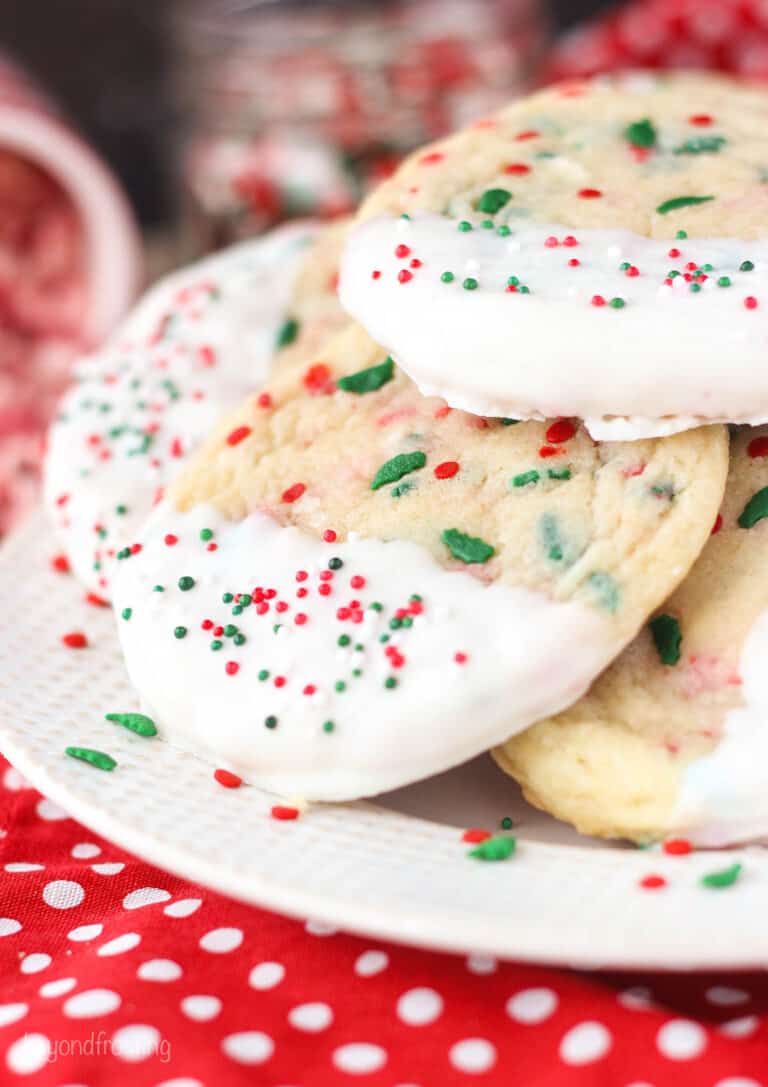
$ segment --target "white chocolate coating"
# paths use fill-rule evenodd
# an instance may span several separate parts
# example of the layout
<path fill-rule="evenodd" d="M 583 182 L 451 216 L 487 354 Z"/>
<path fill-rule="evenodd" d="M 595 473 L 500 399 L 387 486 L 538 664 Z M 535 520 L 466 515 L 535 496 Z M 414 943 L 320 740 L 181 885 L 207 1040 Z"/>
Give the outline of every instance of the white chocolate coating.
<path fill-rule="evenodd" d="M 497 217 L 487 230 L 476 216 L 471 230 L 460 231 L 457 220 L 417 211 L 410 219 L 385 216 L 358 225 L 351 233 L 342 263 L 339 295 L 344 306 L 392 355 L 425 394 L 443 396 L 451 405 L 477 414 L 532 419 L 563 416 L 583 418 L 594 438 L 620 440 L 665 435 L 710 421 L 760 423 L 768 418 L 768 241 L 745 242 L 735 238 L 664 240 L 642 237 L 626 230 L 578 229 Z M 696 279 L 688 265 L 711 267 Z M 745 260 L 755 265 L 750 271 L 740 270 Z M 442 282 L 443 272 L 452 272 L 453 281 Z M 508 237 L 498 234 L 499 226 L 510 228 Z M 511 275 L 520 282 L 508 290 Z"/>
<path fill-rule="evenodd" d="M 63 398 L 58 417 L 50 429 L 45 466 L 44 502 L 77 578 L 100 597 L 108 597 L 115 554 L 129 543 L 170 480 L 221 415 L 235 405 L 266 377 L 281 326 L 287 316 L 293 284 L 307 247 L 317 231 L 313 225 L 295 224 L 279 229 L 263 239 L 238 245 L 169 276 L 151 290 L 101 351 L 79 364 L 75 384 Z"/>
<path fill-rule="evenodd" d="M 378 793 L 456 765 L 577 699 L 617 651 L 611 624 L 596 611 L 576 602 L 556 603 L 537 592 L 484 582 L 468 572 L 445 569 L 416 543 L 355 538 L 328 543 L 257 511 L 241 522 L 229 522 L 208 505 L 181 514 L 165 502 L 153 514 L 140 537 L 141 551 L 120 563 L 114 586 L 114 600 L 127 667 L 143 704 L 167 740 L 209 756 L 253 782 L 280 794 L 323 800 L 346 800 Z M 257 596 L 237 615 L 222 599 L 224 592 L 253 594 L 256 588 L 276 591 L 259 605 Z M 233 629 L 218 632 L 219 649 L 210 648 L 217 632 L 202 623 L 233 626 L 246 641 L 237 646 Z M 343 565 L 328 578 L 330 558 L 341 558 Z M 179 578 L 192 577 L 194 585 L 182 591 Z M 202 529 L 213 530 L 212 541 L 201 540 Z M 318 592 L 323 583 L 332 585 L 329 596 Z M 398 608 L 408 621 L 398 626 Z"/>

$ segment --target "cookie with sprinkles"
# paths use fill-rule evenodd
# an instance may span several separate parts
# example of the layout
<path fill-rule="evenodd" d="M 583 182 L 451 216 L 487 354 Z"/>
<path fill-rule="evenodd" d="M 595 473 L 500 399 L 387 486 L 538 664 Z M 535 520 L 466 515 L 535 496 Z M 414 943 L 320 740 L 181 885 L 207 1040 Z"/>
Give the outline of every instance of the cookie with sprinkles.
<path fill-rule="evenodd" d="M 282 228 L 263 239 L 239 245 L 172 275 L 153 288 L 101 352 L 84 360 L 51 428 L 45 466 L 45 504 L 76 576 L 94 593 L 107 598 L 116 556 L 126 547 L 187 456 L 208 433 L 216 420 L 265 377 L 277 349 L 286 359 L 314 347 L 327 331 L 343 322 L 336 298 L 335 279 L 341 233 L 338 227 L 319 229 L 304 224 Z"/>
<path fill-rule="evenodd" d="M 598 445 L 571 419 L 520 424 L 471 416 L 421 394 L 379 346 L 353 325 L 304 365 L 283 369 L 220 428 L 188 466 L 121 562 L 114 593 L 121 640 L 131 679 L 161 734 L 251 781 L 283 794 L 330 800 L 371 795 L 457 764 L 579 697 L 683 576 L 704 544 L 721 499 L 728 457 L 725 431 L 717 426 L 641 443 Z"/>
<path fill-rule="evenodd" d="M 768 582 L 765 576 L 765 555 L 768 538 L 768 428 L 742 428 L 732 437 L 731 464 L 724 502 L 704 551 L 681 586 L 656 612 L 635 640 L 595 684 L 587 696 L 564 713 L 509 741 L 494 753 L 499 764 L 521 782 L 529 800 L 588 833 L 651 840 L 673 835 L 708 847 L 768 838 L 768 803 L 764 773 L 768 752 L 768 688 L 765 681 L 768 650 Z"/>
<path fill-rule="evenodd" d="M 449 138 L 415 153 L 364 202 L 344 253 L 340 284 L 341 303 L 416 381 L 423 393 L 443 395 L 450 404 L 479 414 L 521 418 L 582 417 L 595 438 L 619 440 L 667 434 L 713 421 L 759 423 L 768 421 L 768 372 L 763 364 L 768 338 L 768 94 L 762 89 L 708 74 L 631 74 L 548 88 Z"/>

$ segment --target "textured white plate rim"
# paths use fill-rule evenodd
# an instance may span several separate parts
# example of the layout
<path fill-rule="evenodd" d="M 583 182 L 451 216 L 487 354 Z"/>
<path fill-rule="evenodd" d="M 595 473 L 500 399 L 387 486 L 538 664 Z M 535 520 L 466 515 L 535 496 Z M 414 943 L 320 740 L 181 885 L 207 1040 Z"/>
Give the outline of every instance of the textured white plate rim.
<path fill-rule="evenodd" d="M 37 514 L 0 552 L 0 749 L 33 785 L 89 828 L 158 867 L 255 905 L 359 934 L 439 950 L 589 968 L 656 969 L 763 969 L 768 961 L 768 932 L 761 920 L 768 902 L 768 854 L 756 848 L 679 858 L 613 848 L 595 849 L 521 840 L 516 858 L 495 865 L 468 861 L 458 828 L 400 814 L 370 803 L 316 806 L 295 823 L 278 823 L 267 815 L 274 798 L 252 787 L 229 791 L 212 784 L 210 765 L 161 741 L 143 741 L 119 728 L 111 730 L 84 701 L 90 691 L 104 713 L 114 706 L 114 695 L 99 703 L 101 687 L 109 680 L 133 706 L 118 657 L 111 615 L 103 610 L 79 608 L 94 637 L 93 647 L 81 653 L 64 650 L 58 643 L 83 595 L 72 580 L 45 571 L 52 549 L 44 520 Z M 104 747 L 119 759 L 115 773 L 101 773 L 62 755 L 65 740 Z M 221 856 L 215 840 L 235 814 L 238 841 L 253 835 L 247 870 Z M 744 876 L 727 892 L 700 888 L 700 874 L 731 864 L 735 856 L 744 862 Z M 73 676 L 74 703 L 63 711 L 56 692 L 62 682 L 48 679 L 48 661 L 58 661 Z M 40 638 L 40 629 L 48 633 L 37 660 L 21 663 L 12 644 Z M 358 860 L 323 885 L 321 851 L 330 867 L 351 848 Z M 640 891 L 637 880 L 649 871 L 662 872 L 671 884 L 661 892 Z M 193 839 L 183 840 L 192 808 L 202 800 Z M 68 721 L 88 717 L 75 737 Z M 206 821 L 216 814 L 224 821 L 209 827 Z M 207 833 L 209 851 L 199 851 Z"/>

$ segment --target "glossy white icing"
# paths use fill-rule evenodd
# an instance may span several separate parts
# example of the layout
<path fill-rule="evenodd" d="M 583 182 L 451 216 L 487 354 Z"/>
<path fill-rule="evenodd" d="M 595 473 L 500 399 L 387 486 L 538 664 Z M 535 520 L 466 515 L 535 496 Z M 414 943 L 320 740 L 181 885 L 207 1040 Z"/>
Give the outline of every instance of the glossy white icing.
<path fill-rule="evenodd" d="M 331 544 L 256 512 L 240 523 L 227 522 L 212 507 L 197 507 L 183 515 L 165 503 L 154 512 L 140 538 L 143 550 L 120 563 L 114 586 L 114 602 L 128 671 L 146 709 L 169 741 L 206 755 L 249 780 L 280 794 L 323 800 L 342 800 L 375 794 L 445 769 L 475 755 L 576 700 L 619 649 L 614 628 L 605 616 L 577 602 L 555 603 L 539 592 L 480 581 L 465 568 L 444 569 L 426 550 L 410 542 L 353 538 Z M 260 593 L 238 614 L 232 614 L 237 601 L 223 602 L 223 593 L 253 593 L 256 588 L 275 593 L 259 603 Z M 195 580 L 192 587 L 179 587 L 185 575 Z M 213 530 L 212 541 L 200 539 L 203 529 Z M 340 569 L 329 570 L 331 558 L 342 560 Z"/>
<path fill-rule="evenodd" d="M 477 414 L 537 419 L 564 416 L 583 418 L 594 437 L 618 440 L 664 435 L 709 421 L 764 422 L 768 417 L 768 293 L 768 240 L 747 242 L 732 238 L 663 240 L 642 237 L 624 230 L 580 229 L 508 219 L 502 209 L 487 230 L 476 213 L 471 229 L 461 231 L 456 220 L 429 213 L 416 213 L 410 218 L 381 217 L 361 224 L 351 232 L 342 263 L 339 295 L 344 306 L 389 352 L 425 393 L 442 395 L 452 405 Z M 740 270 L 746 260 L 755 267 Z"/>

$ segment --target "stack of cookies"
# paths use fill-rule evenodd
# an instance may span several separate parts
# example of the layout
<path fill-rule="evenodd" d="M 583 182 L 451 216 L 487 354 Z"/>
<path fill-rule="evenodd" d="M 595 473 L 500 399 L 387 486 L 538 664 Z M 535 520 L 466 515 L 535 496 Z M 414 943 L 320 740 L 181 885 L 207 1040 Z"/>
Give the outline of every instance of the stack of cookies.
<path fill-rule="evenodd" d="M 309 250 L 300 278 L 303 313 L 267 381 L 207 437 L 150 515 L 114 553 L 112 594 L 128 671 L 145 708 L 167 739 L 206 755 L 238 777 L 285 796 L 348 801 L 429 776 L 488 750 L 535 804 L 589 833 L 648 841 L 679 834 L 705 846 L 745 841 L 768 834 L 762 758 L 768 751 L 768 685 L 761 687 L 761 658 L 768 653 L 768 588 L 759 567 L 768 510 L 768 296 L 768 96 L 716 77 L 634 75 L 548 89 L 414 155 L 364 203 L 351 225 Z M 328 295 L 329 251 L 338 254 L 340 311 Z M 53 486 L 49 502 L 61 521 L 60 488 Z M 242 299 L 223 318 L 242 322 Z"/>

